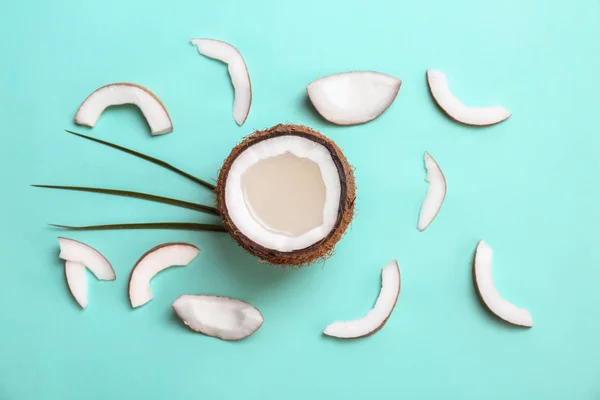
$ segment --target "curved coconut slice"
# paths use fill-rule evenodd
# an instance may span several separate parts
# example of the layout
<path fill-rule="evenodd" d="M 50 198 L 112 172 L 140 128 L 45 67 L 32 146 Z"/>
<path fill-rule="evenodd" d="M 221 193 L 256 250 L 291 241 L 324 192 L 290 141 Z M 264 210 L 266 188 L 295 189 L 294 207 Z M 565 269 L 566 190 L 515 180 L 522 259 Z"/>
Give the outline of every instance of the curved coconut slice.
<path fill-rule="evenodd" d="M 252 99 L 251 84 L 249 74 L 244 60 L 239 51 L 233 46 L 225 42 L 212 39 L 192 39 L 191 43 L 196 46 L 200 54 L 223 62 L 228 64 L 228 70 L 235 93 L 234 98 L 233 115 L 236 122 L 240 127 L 245 122 L 250 110 Z"/>
<path fill-rule="evenodd" d="M 525 309 L 518 307 L 501 297 L 496 288 L 493 282 L 492 275 L 492 263 L 493 251 L 482 239 L 478 244 L 474 258 L 473 269 L 473 277 L 476 290 L 480 299 L 488 310 L 503 320 L 511 324 L 526 327 L 533 327 L 533 322 L 530 313 Z"/>
<path fill-rule="evenodd" d="M 225 229 L 239 244 L 252 254 L 270 263 L 280 265 L 301 265 L 325 258 L 330 254 L 352 220 L 354 213 L 355 188 L 353 171 L 340 149 L 329 139 L 309 128 L 295 125 L 278 125 L 263 131 L 258 131 L 247 137 L 233 149 L 220 171 L 216 192 L 217 204 Z"/>
<path fill-rule="evenodd" d="M 382 285 L 380 293 L 374 307 L 363 317 L 359 319 L 348 321 L 339 321 L 327 326 L 324 331 L 324 335 L 345 339 L 359 338 L 369 336 L 380 330 L 386 323 L 395 307 L 400 291 L 401 284 L 399 267 L 397 261 L 393 260 L 384 267 L 382 271 Z"/>
<path fill-rule="evenodd" d="M 88 268 L 99 280 L 113 280 L 117 278 L 111 265 L 103 255 L 93 248 L 86 244 L 68 238 L 58 237 L 60 250 L 59 257 L 64 260 L 81 264 Z"/>
<path fill-rule="evenodd" d="M 263 316 L 257 308 L 240 300 L 224 297 L 204 295 L 182 295 L 173 302 L 172 306 L 174 310 L 184 323 L 192 330 L 209 336 L 229 341 L 235 341 L 243 339 L 251 335 L 261 327 L 264 321 Z"/>
<path fill-rule="evenodd" d="M 196 246 L 186 243 L 165 243 L 152 248 L 139 259 L 132 271 L 129 283 L 129 296 L 132 307 L 135 308 L 143 305 L 150 301 L 153 297 L 150 286 L 150 282 L 154 276 L 164 269 L 174 266 L 186 266 L 196 257 L 200 250 Z"/>
<path fill-rule="evenodd" d="M 77 262 L 69 261 L 65 261 L 65 275 L 68 287 L 73 297 L 81 307 L 85 309 L 88 304 L 88 287 L 85 266 Z"/>
<path fill-rule="evenodd" d="M 116 105 L 131 104 L 138 106 L 145 118 L 151 130 L 152 135 L 159 135 L 171 132 L 173 128 L 170 117 L 163 103 L 149 90 L 139 85 L 131 83 L 114 83 L 99 88 L 86 98 L 77 111 L 75 118 L 75 124 L 94 127 L 99 118 L 106 108 Z"/>
<path fill-rule="evenodd" d="M 425 199 L 423 201 L 419 216 L 418 227 L 419 231 L 425 230 L 431 223 L 437 215 L 445 198 L 446 192 L 446 181 L 442 172 L 437 163 L 430 154 L 426 152 L 424 158 L 426 170 L 426 176 L 425 180 L 429 183 L 429 185 Z"/>
<path fill-rule="evenodd" d="M 464 124 L 478 126 L 484 126 L 496 124 L 505 120 L 511 116 L 511 113 L 504 108 L 499 106 L 483 107 L 470 107 L 465 105 L 451 93 L 445 74 L 439 71 L 429 69 L 427 73 L 428 84 L 432 95 L 439 107 L 449 116 L 456 121 Z"/>
<path fill-rule="evenodd" d="M 308 95 L 315 108 L 323 118 L 335 124 L 342 125 L 354 125 L 368 122 L 380 116 L 392 103 L 398 94 L 401 84 L 401 80 L 389 75 L 377 72 L 364 71 L 341 73 L 327 76 L 314 81 L 307 86 Z"/>

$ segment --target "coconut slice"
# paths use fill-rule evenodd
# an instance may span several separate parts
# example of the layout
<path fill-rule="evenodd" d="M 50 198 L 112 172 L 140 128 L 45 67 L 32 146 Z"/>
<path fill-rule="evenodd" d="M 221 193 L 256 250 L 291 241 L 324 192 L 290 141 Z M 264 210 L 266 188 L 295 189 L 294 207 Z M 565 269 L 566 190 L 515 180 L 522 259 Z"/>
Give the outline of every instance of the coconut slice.
<path fill-rule="evenodd" d="M 111 265 L 105 257 L 95 249 L 86 244 L 67 238 L 59 237 L 60 252 L 59 257 L 64 260 L 84 265 L 86 267 L 100 280 L 113 280 L 117 278 Z"/>
<path fill-rule="evenodd" d="M 99 118 L 106 108 L 116 105 L 131 104 L 138 106 L 145 118 L 151 130 L 152 135 L 159 135 L 171 132 L 173 128 L 170 117 L 163 103 L 149 90 L 139 85 L 131 83 L 114 83 L 99 88 L 86 98 L 77 111 L 75 118 L 75 124 L 94 127 Z"/>
<path fill-rule="evenodd" d="M 65 275 L 68 287 L 73 297 L 81 307 L 85 309 L 88 304 L 88 287 L 87 283 L 86 270 L 84 265 L 77 262 L 69 261 L 65 261 Z"/>
<path fill-rule="evenodd" d="M 263 131 L 258 131 L 247 137 L 233 149 L 220 171 L 216 192 L 218 208 L 226 230 L 243 248 L 265 261 L 279 265 L 303 265 L 329 256 L 354 216 L 355 189 L 353 171 L 340 149 L 329 139 L 307 127 L 292 125 L 278 125 Z"/>
<path fill-rule="evenodd" d="M 445 74 L 439 71 L 428 69 L 427 74 L 428 84 L 432 95 L 439 107 L 449 116 L 456 121 L 464 124 L 478 126 L 483 126 L 496 124 L 505 120 L 511 116 L 511 113 L 504 108 L 499 106 L 483 107 L 470 107 L 465 105 L 451 93 Z"/>
<path fill-rule="evenodd" d="M 165 243 L 152 248 L 139 259 L 132 271 L 129 283 L 129 296 L 132 307 L 135 308 L 143 305 L 150 301 L 153 297 L 150 285 L 152 278 L 161 271 L 172 266 L 186 266 L 196 257 L 200 250 L 196 246 L 186 243 Z"/>
<path fill-rule="evenodd" d="M 533 322 L 530 313 L 525 309 L 518 307 L 501 297 L 496 288 L 493 282 L 492 275 L 492 264 L 493 250 L 482 239 L 478 244 L 474 258 L 473 269 L 473 277 L 475 288 L 481 301 L 489 311 L 508 323 L 525 327 L 533 327 Z"/>
<path fill-rule="evenodd" d="M 345 339 L 359 338 L 369 336 L 380 330 L 386 323 L 395 307 L 400 291 L 401 284 L 399 267 L 397 261 L 393 260 L 384 267 L 382 271 L 382 285 L 380 293 L 374 307 L 363 317 L 359 319 L 348 321 L 339 321 L 327 326 L 324 331 L 324 335 Z"/>
<path fill-rule="evenodd" d="M 192 39 L 191 43 L 196 46 L 200 54 L 223 62 L 228 64 L 228 70 L 234 90 L 233 116 L 236 122 L 239 126 L 243 125 L 249 113 L 252 100 L 251 84 L 249 74 L 244 60 L 239 51 L 233 46 L 228 43 L 212 39 Z"/>
<path fill-rule="evenodd" d="M 430 183 L 429 185 L 425 199 L 423 201 L 419 217 L 418 226 L 419 231 L 425 230 L 431 223 L 437 215 L 445 198 L 446 192 L 446 180 L 439 166 L 430 154 L 426 152 L 424 158 L 426 170 L 426 176 L 425 180 Z"/>
<path fill-rule="evenodd" d="M 400 80 L 392 76 L 377 72 L 364 71 L 341 73 L 327 76 L 314 81 L 307 86 L 308 95 L 315 108 L 323 118 L 335 124 L 342 125 L 354 125 L 368 122 L 380 116 L 392 103 L 398 94 L 401 84 Z"/>
<path fill-rule="evenodd" d="M 174 301 L 172 305 L 175 312 L 190 329 L 205 335 L 229 341 L 235 341 L 243 339 L 251 335 L 261 327 L 264 321 L 263 316 L 257 308 L 240 300 L 224 297 L 204 295 L 182 295 Z"/>

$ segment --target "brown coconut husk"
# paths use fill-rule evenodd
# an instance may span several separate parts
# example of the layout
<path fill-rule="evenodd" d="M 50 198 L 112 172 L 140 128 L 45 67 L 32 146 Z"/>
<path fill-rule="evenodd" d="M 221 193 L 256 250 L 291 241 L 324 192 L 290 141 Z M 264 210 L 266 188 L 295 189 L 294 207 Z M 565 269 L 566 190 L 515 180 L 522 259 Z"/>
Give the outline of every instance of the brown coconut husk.
<path fill-rule="evenodd" d="M 238 244 L 250 253 L 271 264 L 283 266 L 301 266 L 325 259 L 331 256 L 337 243 L 345 233 L 354 216 L 354 205 L 356 197 L 355 180 L 352 167 L 348 162 L 341 150 L 333 141 L 308 127 L 292 124 L 279 124 L 268 129 L 254 132 L 233 148 L 220 170 L 216 190 L 216 203 L 226 230 Z M 340 203 L 338 214 L 334 227 L 326 237 L 308 247 L 289 252 L 283 252 L 266 248 L 256 243 L 240 232 L 230 219 L 225 200 L 225 193 L 226 179 L 232 164 L 241 153 L 249 147 L 264 140 L 285 135 L 299 136 L 321 144 L 329 151 L 338 170 L 341 184 Z"/>

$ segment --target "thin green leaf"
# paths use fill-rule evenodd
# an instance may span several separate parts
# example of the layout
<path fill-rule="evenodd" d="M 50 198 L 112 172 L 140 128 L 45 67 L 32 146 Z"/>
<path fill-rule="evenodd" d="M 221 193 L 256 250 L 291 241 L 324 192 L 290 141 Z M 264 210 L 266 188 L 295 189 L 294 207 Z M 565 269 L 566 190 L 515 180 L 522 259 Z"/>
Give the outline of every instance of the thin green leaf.
<path fill-rule="evenodd" d="M 32 185 L 33 187 L 77 191 L 89 192 L 141 199 L 175 206 L 185 208 L 218 216 L 220 215 L 216 208 L 200 204 L 164 197 L 139 192 L 111 189 L 71 186 L 43 185 Z"/>
<path fill-rule="evenodd" d="M 216 186 L 185 172 L 162 160 L 155 158 L 125 147 L 95 138 L 71 131 L 66 130 L 66 132 L 85 139 L 108 146 L 121 151 L 135 156 L 165 168 L 201 185 L 212 191 L 216 190 Z"/>
<path fill-rule="evenodd" d="M 104 230 L 117 230 L 140 229 L 159 229 L 182 230 L 205 231 L 222 232 L 226 232 L 225 228 L 221 225 L 175 222 L 161 222 L 157 223 L 140 223 L 118 224 L 99 225 L 87 226 L 71 226 L 65 225 L 49 224 L 50 226 L 63 229 L 81 231 Z"/>

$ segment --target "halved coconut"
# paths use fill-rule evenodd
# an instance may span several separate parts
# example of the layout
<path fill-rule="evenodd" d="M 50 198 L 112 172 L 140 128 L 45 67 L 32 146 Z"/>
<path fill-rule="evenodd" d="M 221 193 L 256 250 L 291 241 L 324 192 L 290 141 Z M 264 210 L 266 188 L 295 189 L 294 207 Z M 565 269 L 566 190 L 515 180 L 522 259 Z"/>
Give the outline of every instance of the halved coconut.
<path fill-rule="evenodd" d="M 390 106 L 398 94 L 401 84 L 401 80 L 386 74 L 370 71 L 358 71 L 335 74 L 327 76 L 314 81 L 307 86 L 307 93 L 312 103 L 321 116 L 332 123 L 340 125 L 352 125 L 365 123 L 378 117 Z"/>
<path fill-rule="evenodd" d="M 243 301 L 226 297 L 203 295 L 182 295 L 173 302 L 172 306 L 175 312 L 190 329 L 205 335 L 229 341 L 241 340 L 251 335 L 261 327 L 264 321 L 263 316 L 257 308 Z"/>
<path fill-rule="evenodd" d="M 506 300 L 500 295 L 493 282 L 492 273 L 492 264 L 493 250 L 482 239 L 477 246 L 473 263 L 473 279 L 475 288 L 482 303 L 490 312 L 508 323 L 525 327 L 533 327 L 533 322 L 530 313 L 525 309 L 518 307 Z"/>
<path fill-rule="evenodd" d="M 427 72 L 427 79 L 431 94 L 438 105 L 446 114 L 456 121 L 468 125 L 483 126 L 496 124 L 505 120 L 511 116 L 510 112 L 501 106 L 481 107 L 470 107 L 465 105 L 456 97 L 451 92 L 445 74 L 439 71 L 429 69 Z"/>
<path fill-rule="evenodd" d="M 233 148 L 220 171 L 216 190 L 217 204 L 226 230 L 247 251 L 265 261 L 279 265 L 303 265 L 329 256 L 349 225 L 354 215 L 355 185 L 353 171 L 342 152 L 334 142 L 308 127 L 280 124 L 266 130 L 255 132 Z"/>
<path fill-rule="evenodd" d="M 249 113 L 252 101 L 252 94 L 250 77 L 244 60 L 239 51 L 233 46 L 228 43 L 212 39 L 192 39 L 191 43 L 197 47 L 199 53 L 206 56 L 228 64 L 228 70 L 233 87 L 235 92 L 233 110 L 233 115 L 236 122 L 239 126 L 243 125 Z"/>
<path fill-rule="evenodd" d="M 324 335 L 345 339 L 359 338 L 369 336 L 380 330 L 386 323 L 395 307 L 400 291 L 401 284 L 399 267 L 397 261 L 393 260 L 384 267 L 382 271 L 382 286 L 377 300 L 374 307 L 363 317 L 359 319 L 348 321 L 339 321 L 327 326 L 324 331 Z"/>
<path fill-rule="evenodd" d="M 167 268 L 174 266 L 185 266 L 191 262 L 198 254 L 200 250 L 196 246 L 186 243 L 165 243 L 152 248 L 141 257 L 132 270 L 129 283 L 129 296 L 132 307 L 135 308 L 143 305 L 150 301 L 153 297 L 150 285 L 150 282 L 155 275 Z"/>
<path fill-rule="evenodd" d="M 445 198 L 446 192 L 446 180 L 439 166 L 430 154 L 426 152 L 424 158 L 426 170 L 426 176 L 425 180 L 430 183 L 429 185 L 425 199 L 423 201 L 418 222 L 418 227 L 419 231 L 425 230 L 431 223 L 437 215 Z"/>
<path fill-rule="evenodd" d="M 99 118 L 106 108 L 116 105 L 131 104 L 138 106 L 145 118 L 151 130 L 152 135 L 159 135 L 171 132 L 173 128 L 170 117 L 165 107 L 158 97 L 145 87 L 131 83 L 114 83 L 101 87 L 88 96 L 78 109 L 75 118 L 75 124 L 94 127 Z"/>

